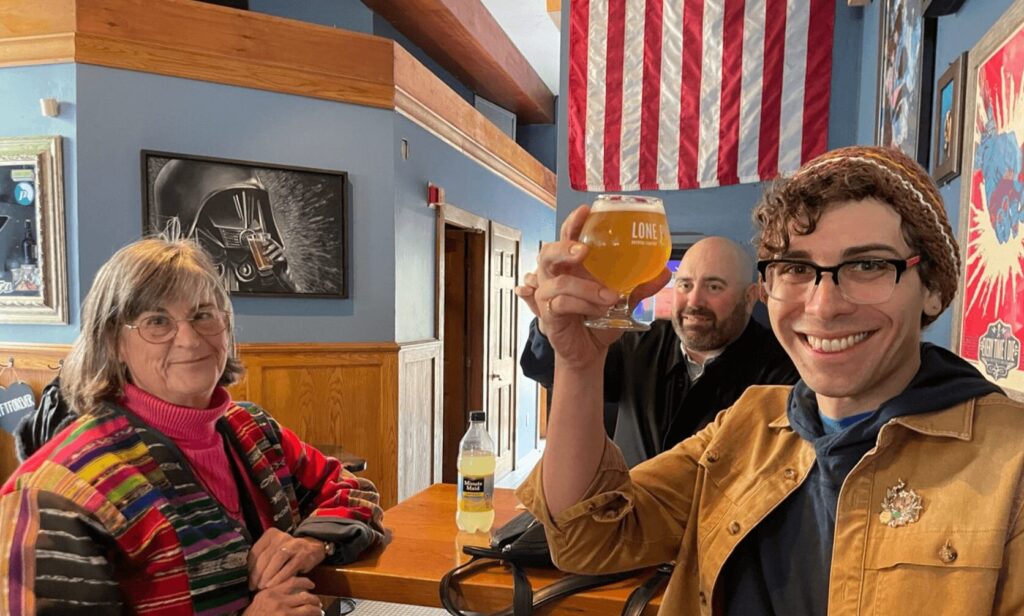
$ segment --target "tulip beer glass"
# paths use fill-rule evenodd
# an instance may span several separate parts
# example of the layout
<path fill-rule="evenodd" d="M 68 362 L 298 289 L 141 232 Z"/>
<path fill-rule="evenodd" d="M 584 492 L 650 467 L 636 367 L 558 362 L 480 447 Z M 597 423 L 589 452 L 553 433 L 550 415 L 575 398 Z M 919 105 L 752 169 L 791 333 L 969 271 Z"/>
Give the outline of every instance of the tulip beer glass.
<path fill-rule="evenodd" d="M 590 248 L 583 265 L 598 281 L 619 293 L 619 300 L 602 318 L 586 320 L 586 326 L 599 329 L 648 330 L 649 326 L 632 319 L 629 309 L 629 296 L 637 286 L 656 277 L 665 266 L 671 251 L 671 239 L 661 199 L 651 197 L 614 195 L 600 195 L 594 203 L 582 229 L 580 241 Z"/>

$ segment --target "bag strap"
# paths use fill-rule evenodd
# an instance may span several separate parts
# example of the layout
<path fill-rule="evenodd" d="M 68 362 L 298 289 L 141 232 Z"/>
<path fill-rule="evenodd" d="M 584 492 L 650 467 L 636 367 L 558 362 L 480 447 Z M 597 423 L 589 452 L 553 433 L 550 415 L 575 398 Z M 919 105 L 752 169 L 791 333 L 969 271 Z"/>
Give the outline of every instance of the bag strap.
<path fill-rule="evenodd" d="M 622 616 L 640 616 L 653 597 L 658 594 L 669 579 L 675 567 L 675 563 L 665 563 L 658 566 L 654 573 L 642 584 L 632 591 L 625 604 L 622 611 Z"/>
<path fill-rule="evenodd" d="M 439 587 L 441 604 L 448 613 L 454 616 L 529 616 L 537 609 L 562 597 L 626 579 L 632 576 L 634 572 L 625 572 L 601 575 L 568 575 L 534 592 L 524 570 L 514 563 L 476 554 L 470 561 L 451 570 L 442 578 Z M 455 605 L 453 584 L 475 571 L 504 562 L 511 566 L 513 577 L 513 604 L 509 608 L 488 614 L 470 611 L 463 611 Z"/>

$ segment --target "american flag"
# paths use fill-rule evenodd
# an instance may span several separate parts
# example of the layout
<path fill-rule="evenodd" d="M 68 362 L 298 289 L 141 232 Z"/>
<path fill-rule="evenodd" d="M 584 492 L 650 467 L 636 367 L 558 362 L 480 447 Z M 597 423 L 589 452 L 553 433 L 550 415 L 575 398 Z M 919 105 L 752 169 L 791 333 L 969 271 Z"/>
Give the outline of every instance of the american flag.
<path fill-rule="evenodd" d="M 827 139 L 835 0 L 571 0 L 568 102 L 570 183 L 574 189 L 589 191 L 668 190 L 757 182 L 795 171 L 804 162 L 826 150 Z"/>

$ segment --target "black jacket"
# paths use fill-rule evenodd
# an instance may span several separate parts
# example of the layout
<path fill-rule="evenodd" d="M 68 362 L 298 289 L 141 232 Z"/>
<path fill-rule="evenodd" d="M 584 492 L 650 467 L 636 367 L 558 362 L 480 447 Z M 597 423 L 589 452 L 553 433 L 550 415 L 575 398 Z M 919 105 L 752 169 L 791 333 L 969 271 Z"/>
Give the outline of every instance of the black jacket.
<path fill-rule="evenodd" d="M 21 419 L 14 434 L 18 460 L 24 461 L 47 442 L 61 430 L 79 417 L 76 412 L 69 408 L 61 393 L 59 376 L 44 387 L 37 408 Z"/>
<path fill-rule="evenodd" d="M 719 411 L 731 406 L 748 386 L 758 384 L 794 384 L 799 377 L 791 361 L 769 329 L 751 320 L 739 338 L 727 347 L 723 353 L 706 365 L 703 376 L 694 384 L 690 381 L 680 343 L 669 321 L 657 320 L 648 332 L 626 332 L 609 350 L 605 366 L 605 404 L 616 404 L 618 410 L 613 439 L 622 451 L 627 464 L 631 467 L 672 447 L 709 423 Z M 554 371 L 554 352 L 546 338 L 538 331 L 534 319 L 528 341 L 520 360 L 524 375 L 550 388 Z"/>

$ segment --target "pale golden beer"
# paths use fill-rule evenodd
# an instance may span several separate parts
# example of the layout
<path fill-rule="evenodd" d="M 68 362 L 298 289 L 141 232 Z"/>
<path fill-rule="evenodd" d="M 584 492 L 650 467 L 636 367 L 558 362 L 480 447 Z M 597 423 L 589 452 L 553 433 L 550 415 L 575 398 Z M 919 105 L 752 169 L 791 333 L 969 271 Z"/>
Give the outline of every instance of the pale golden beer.
<path fill-rule="evenodd" d="M 621 297 L 620 303 L 601 319 L 586 322 L 593 327 L 624 329 L 648 329 L 645 325 L 633 321 L 628 312 L 627 300 L 629 295 L 637 286 L 658 276 L 664 267 L 671 253 L 671 238 L 661 200 L 651 197 L 612 195 L 601 195 L 595 202 L 581 232 L 580 241 L 590 248 L 583 264 L 587 271 L 606 286 L 618 292 Z"/>

